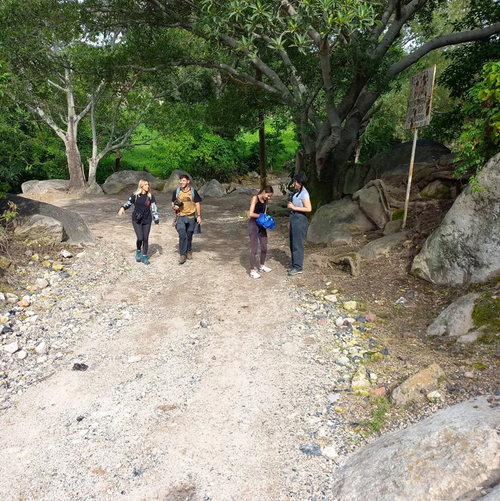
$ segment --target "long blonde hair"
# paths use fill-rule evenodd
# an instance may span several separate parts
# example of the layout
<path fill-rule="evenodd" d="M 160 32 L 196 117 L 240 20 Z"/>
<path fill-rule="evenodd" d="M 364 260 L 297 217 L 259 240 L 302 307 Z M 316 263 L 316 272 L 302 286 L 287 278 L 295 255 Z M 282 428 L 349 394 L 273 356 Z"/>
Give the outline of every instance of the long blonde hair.
<path fill-rule="evenodd" d="M 144 184 L 148 184 L 149 186 L 149 181 L 144 179 L 141 179 L 138 184 L 138 188 L 134 193 L 135 196 L 140 195 L 142 191 L 142 186 L 143 188 Z M 148 191 L 148 197 L 151 198 L 151 196 L 152 196 L 150 191 Z"/>

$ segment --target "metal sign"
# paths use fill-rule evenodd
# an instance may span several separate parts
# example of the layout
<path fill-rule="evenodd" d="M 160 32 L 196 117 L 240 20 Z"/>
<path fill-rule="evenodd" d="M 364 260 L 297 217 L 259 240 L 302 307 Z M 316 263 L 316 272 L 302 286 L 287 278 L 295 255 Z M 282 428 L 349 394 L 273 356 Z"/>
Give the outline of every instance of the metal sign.
<path fill-rule="evenodd" d="M 411 77 L 410 84 L 410 90 L 405 125 L 405 129 L 416 129 L 422 127 L 428 126 L 430 122 L 432 101 L 434 86 L 436 67 L 435 65 Z"/>

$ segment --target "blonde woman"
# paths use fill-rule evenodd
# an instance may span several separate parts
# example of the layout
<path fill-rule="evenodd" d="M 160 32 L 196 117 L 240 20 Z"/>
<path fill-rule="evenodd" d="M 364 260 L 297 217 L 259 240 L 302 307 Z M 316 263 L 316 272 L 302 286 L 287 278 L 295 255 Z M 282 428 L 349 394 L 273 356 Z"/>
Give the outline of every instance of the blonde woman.
<path fill-rule="evenodd" d="M 149 264 L 148 255 L 148 240 L 153 218 L 156 226 L 159 224 L 159 218 L 155 198 L 150 192 L 149 181 L 141 179 L 138 184 L 138 189 L 132 194 L 128 200 L 119 210 L 118 215 L 122 215 L 129 208 L 134 204 L 134 210 L 132 216 L 132 223 L 137 237 L 136 248 L 136 261 L 141 263 L 141 251 L 142 253 L 142 262 L 147 265 Z"/>

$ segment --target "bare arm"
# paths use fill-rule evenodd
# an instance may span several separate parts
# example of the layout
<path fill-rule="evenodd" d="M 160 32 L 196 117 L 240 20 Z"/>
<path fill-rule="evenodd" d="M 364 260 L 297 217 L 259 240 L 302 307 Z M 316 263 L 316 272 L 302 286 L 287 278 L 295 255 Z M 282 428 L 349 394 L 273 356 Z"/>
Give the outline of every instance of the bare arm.
<path fill-rule="evenodd" d="M 257 219 L 259 216 L 260 215 L 254 212 L 258 197 L 255 195 L 254 195 L 251 200 L 251 202 L 249 212 L 249 217 L 252 218 Z"/>

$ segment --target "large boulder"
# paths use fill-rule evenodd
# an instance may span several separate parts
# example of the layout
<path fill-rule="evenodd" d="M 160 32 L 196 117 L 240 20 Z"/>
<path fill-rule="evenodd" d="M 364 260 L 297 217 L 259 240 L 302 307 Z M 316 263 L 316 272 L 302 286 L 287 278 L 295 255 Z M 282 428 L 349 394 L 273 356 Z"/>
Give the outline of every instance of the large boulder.
<path fill-rule="evenodd" d="M 224 187 L 217 180 L 213 179 L 208 183 L 204 184 L 198 191 L 201 197 L 210 197 L 219 198 L 223 197 L 226 193 Z"/>
<path fill-rule="evenodd" d="M 74 212 L 49 204 L 13 195 L 9 195 L 4 199 L 0 200 L 0 210 L 6 210 L 8 201 L 14 202 L 18 208 L 20 217 L 27 217 L 32 218 L 35 214 L 40 214 L 57 220 L 62 224 L 64 233 L 63 240 L 71 244 L 86 244 L 95 242 L 95 238 L 80 215 Z"/>
<path fill-rule="evenodd" d="M 50 180 L 33 180 L 22 183 L 21 188 L 23 194 L 34 195 L 40 195 L 67 191 L 69 187 L 69 180 L 54 179 Z"/>
<path fill-rule="evenodd" d="M 143 178 L 149 182 L 151 188 L 155 190 L 162 190 L 165 182 L 155 177 L 150 173 L 146 171 L 125 170 L 114 173 L 106 179 L 105 183 L 102 186 L 103 193 L 112 195 L 117 194 L 127 189 L 129 191 L 137 189 L 139 181 Z"/>
<path fill-rule="evenodd" d="M 352 199 L 358 202 L 361 209 L 366 215 L 379 229 L 383 229 L 389 220 L 391 215 L 390 206 L 390 198 L 385 188 L 384 183 L 380 180 L 369 181 L 367 185 L 353 195 Z"/>
<path fill-rule="evenodd" d="M 372 241 L 365 245 L 358 253 L 366 260 L 372 260 L 388 254 L 389 252 L 397 247 L 407 240 L 407 236 L 405 232 L 401 232 L 388 235 Z"/>
<path fill-rule="evenodd" d="M 164 185 L 163 190 L 164 193 L 172 194 L 173 191 L 179 187 L 180 187 L 179 180 L 180 175 L 183 174 L 188 175 L 190 180 L 190 187 L 196 189 L 196 185 L 191 175 L 187 172 L 179 169 L 174 169 L 170 176 Z"/>
<path fill-rule="evenodd" d="M 342 466 L 335 474 L 336 480 L 331 491 L 326 493 L 329 499 L 356 501 L 374 500 L 381 501 L 446 501 L 451 500 L 472 501 L 482 496 L 480 490 L 500 483 L 500 409 L 494 397 L 481 396 L 445 409 L 406 429 L 385 436 L 349 455 Z M 491 500 L 498 500 L 498 488 Z"/>
<path fill-rule="evenodd" d="M 386 179 L 386 174 L 395 173 L 396 169 L 400 168 L 399 174 L 407 178 L 413 142 L 408 142 L 396 145 L 375 155 L 365 166 L 356 166 L 356 169 L 351 169 L 349 174 L 346 178 L 343 189 L 345 194 L 352 194 L 354 193 L 373 179 Z M 425 140 L 418 140 L 415 155 L 415 175 L 417 179 L 420 168 L 429 163 L 437 161 L 441 156 L 450 154 L 450 150 L 442 144 L 433 141 Z"/>
<path fill-rule="evenodd" d="M 60 243 L 63 239 L 64 235 L 63 226 L 61 222 L 51 217 L 35 214 L 21 225 L 16 227 L 15 231 L 15 235 L 19 238 L 25 241 L 30 245 L 34 245 L 38 244 L 43 245 L 52 245 Z"/>
<path fill-rule="evenodd" d="M 471 283 L 482 283 L 500 275 L 500 225 L 498 219 L 500 212 L 500 203 L 497 196 L 500 191 L 500 154 L 496 154 L 484 167 L 478 176 L 479 185 L 483 187 L 482 191 L 472 192 L 470 185 L 460 194 L 440 225 L 425 242 L 420 253 L 415 258 L 412 265 L 412 271 L 416 276 L 437 284 L 448 285 L 459 285 Z"/>
<path fill-rule="evenodd" d="M 451 304 L 444 310 L 439 315 L 427 329 L 427 336 L 442 336 L 457 337 L 465 335 L 474 328 L 472 314 L 474 309 L 475 301 L 480 295 L 475 293 L 470 293 L 460 298 Z"/>
<path fill-rule="evenodd" d="M 360 209 L 358 204 L 348 199 L 342 199 L 330 203 L 319 208 L 313 217 L 307 233 L 307 241 L 313 243 L 329 243 L 334 242 L 340 236 L 345 239 L 346 233 L 355 234 L 373 230 L 376 228 L 373 224 Z"/>

